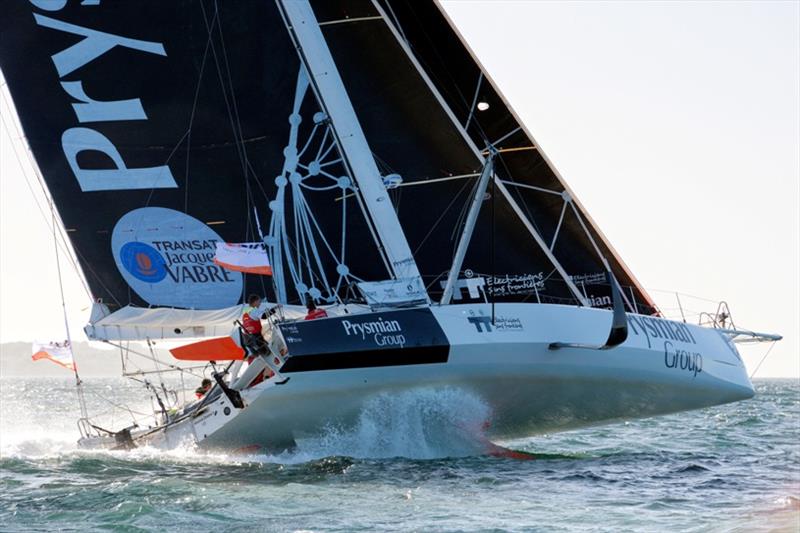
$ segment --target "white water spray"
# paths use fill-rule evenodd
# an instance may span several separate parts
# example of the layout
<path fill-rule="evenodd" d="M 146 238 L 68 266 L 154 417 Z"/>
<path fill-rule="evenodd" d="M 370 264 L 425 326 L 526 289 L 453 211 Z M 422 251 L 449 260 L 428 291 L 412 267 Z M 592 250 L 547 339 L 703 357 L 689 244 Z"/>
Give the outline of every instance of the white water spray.
<path fill-rule="evenodd" d="M 361 458 L 380 458 L 403 457 L 417 459 L 426 459 L 472 455 L 486 452 L 487 440 L 483 433 L 485 425 L 491 414 L 490 408 L 475 394 L 461 389 L 448 387 L 444 388 L 423 388 L 391 394 L 387 393 L 381 394 L 366 402 L 354 426 L 347 428 L 328 426 L 320 437 L 299 442 L 296 456 L 305 457 L 345 456 Z"/>

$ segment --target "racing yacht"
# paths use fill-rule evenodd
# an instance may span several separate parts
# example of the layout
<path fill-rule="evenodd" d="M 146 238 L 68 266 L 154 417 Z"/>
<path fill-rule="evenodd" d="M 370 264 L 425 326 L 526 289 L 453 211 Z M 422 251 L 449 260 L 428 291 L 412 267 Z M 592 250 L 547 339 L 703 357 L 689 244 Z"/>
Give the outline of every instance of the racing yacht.
<path fill-rule="evenodd" d="M 199 399 L 188 403 L 144 380 L 157 405 L 152 424 L 107 429 L 86 413 L 80 418 L 81 445 L 88 447 L 178 446 L 188 442 L 204 449 L 285 449 L 329 426 L 351 427 L 371 399 L 418 389 L 458 389 L 477 397 L 489 408 L 479 428 L 491 439 L 506 439 L 706 407 L 751 398 L 754 391 L 735 343 L 781 338 L 735 327 L 726 311 L 708 315 L 701 325 L 665 317 L 587 213 L 435 0 L 320 0 L 76 2 L 61 1 L 9 4 L 1 22 L 0 64 L 31 150 L 52 201 L 60 239 L 94 299 L 87 338 L 113 344 L 132 357 L 131 343 L 175 343 L 174 357 L 205 364 L 215 386 Z M 241 327 L 250 293 L 270 300 L 257 335 Z M 305 321 L 308 301 L 325 311 L 326 317 Z M 158 372 L 189 370 L 159 363 L 151 351 Z M 142 381 L 144 370 L 124 372 Z"/>

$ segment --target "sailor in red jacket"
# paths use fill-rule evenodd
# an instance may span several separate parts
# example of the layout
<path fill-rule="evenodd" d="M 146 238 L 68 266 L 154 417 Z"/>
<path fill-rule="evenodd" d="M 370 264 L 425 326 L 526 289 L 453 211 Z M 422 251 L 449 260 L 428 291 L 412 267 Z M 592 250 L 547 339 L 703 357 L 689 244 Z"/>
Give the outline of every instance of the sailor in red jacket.
<path fill-rule="evenodd" d="M 262 327 L 261 318 L 264 314 L 266 309 L 262 308 L 261 297 L 255 294 L 251 294 L 248 298 L 248 305 L 243 308 L 243 313 L 241 322 L 244 329 L 248 334 L 262 336 Z"/>
<path fill-rule="evenodd" d="M 308 313 L 304 320 L 311 320 L 320 318 L 324 318 L 328 316 L 325 310 L 320 308 L 317 308 L 312 298 L 308 297 L 307 301 L 307 305 Z"/>

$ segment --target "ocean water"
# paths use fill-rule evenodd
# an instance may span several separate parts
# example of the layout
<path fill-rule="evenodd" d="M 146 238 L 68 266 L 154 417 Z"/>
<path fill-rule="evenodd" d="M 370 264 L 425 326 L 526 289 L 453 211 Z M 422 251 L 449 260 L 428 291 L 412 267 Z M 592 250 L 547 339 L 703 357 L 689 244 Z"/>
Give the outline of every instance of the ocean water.
<path fill-rule="evenodd" d="M 692 412 L 501 443 L 536 456 L 528 461 L 488 456 L 470 456 L 470 423 L 483 417 L 481 401 L 455 390 L 420 390 L 398 398 L 378 398 L 363 411 L 358 427 L 345 431 L 330 427 L 320 439 L 300 443 L 297 452 L 275 456 L 207 455 L 188 449 L 165 452 L 146 448 L 127 452 L 90 452 L 76 450 L 78 408 L 70 380 L 2 378 L 0 384 L 0 531 L 90 531 L 94 530 L 249 531 L 800 531 L 800 380 L 758 380 L 756 398 L 745 402 Z M 143 410 L 147 404 L 140 391 L 117 379 L 92 380 L 88 398 L 93 410 L 102 406 L 95 394 L 121 396 Z M 118 411 L 116 423 L 124 422 Z"/>

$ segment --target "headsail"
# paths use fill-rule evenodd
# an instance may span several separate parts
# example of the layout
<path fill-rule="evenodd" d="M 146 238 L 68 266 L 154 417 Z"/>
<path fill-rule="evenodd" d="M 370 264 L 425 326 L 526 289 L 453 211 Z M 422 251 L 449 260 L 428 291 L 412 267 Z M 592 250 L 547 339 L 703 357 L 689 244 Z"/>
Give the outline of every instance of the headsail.
<path fill-rule="evenodd" d="M 29 144 L 58 209 L 94 296 L 115 309 L 130 305 L 220 310 L 241 303 L 244 294 L 257 291 L 273 301 L 299 303 L 307 296 L 330 302 L 357 296 L 357 284 L 420 275 L 435 301 L 445 285 L 467 208 L 490 146 L 498 151 L 494 171 L 455 285 L 452 302 L 486 299 L 611 305 L 611 293 L 604 272 L 612 271 L 632 309 L 654 313 L 651 301 L 621 262 L 500 95 L 436 3 L 416 0 L 310 1 L 306 15 L 320 48 L 312 63 L 337 70 L 340 96 L 352 107 L 351 118 L 341 118 L 345 104 L 333 100 L 301 53 L 314 51 L 298 41 L 281 3 L 197 0 L 133 2 L 37 2 L 8 4 L 0 23 L 0 62 Z M 256 242 L 262 237 L 257 218 L 270 221 L 265 237 L 276 285 L 263 276 L 225 269 L 213 262 L 218 242 Z M 350 130 L 336 130 L 354 116 L 364 137 L 355 155 Z M 393 230 L 392 210 L 402 232 Z"/>

